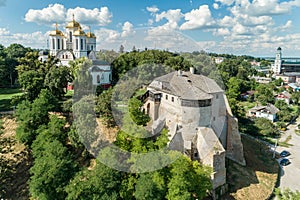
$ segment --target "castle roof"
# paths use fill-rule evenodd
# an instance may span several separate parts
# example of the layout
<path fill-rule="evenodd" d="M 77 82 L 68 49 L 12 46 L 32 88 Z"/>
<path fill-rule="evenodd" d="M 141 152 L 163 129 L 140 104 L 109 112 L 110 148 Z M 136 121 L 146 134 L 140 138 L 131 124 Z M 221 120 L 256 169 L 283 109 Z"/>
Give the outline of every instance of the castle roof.
<path fill-rule="evenodd" d="M 173 95 L 178 96 L 186 100 L 198 100 L 211 99 L 214 97 L 210 94 L 214 93 L 223 92 L 223 90 L 219 87 L 215 81 L 205 76 L 201 75 L 193 74 L 189 72 L 184 72 L 176 71 L 157 78 L 151 83 L 149 87 L 157 90 L 161 90 Z"/>

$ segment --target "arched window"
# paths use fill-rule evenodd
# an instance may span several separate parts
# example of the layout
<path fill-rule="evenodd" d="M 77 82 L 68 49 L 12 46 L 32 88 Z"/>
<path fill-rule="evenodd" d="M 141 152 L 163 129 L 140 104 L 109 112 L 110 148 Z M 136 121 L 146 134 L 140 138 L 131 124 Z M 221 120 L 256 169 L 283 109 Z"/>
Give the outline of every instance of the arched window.
<path fill-rule="evenodd" d="M 100 75 L 97 75 L 97 83 L 100 83 Z"/>

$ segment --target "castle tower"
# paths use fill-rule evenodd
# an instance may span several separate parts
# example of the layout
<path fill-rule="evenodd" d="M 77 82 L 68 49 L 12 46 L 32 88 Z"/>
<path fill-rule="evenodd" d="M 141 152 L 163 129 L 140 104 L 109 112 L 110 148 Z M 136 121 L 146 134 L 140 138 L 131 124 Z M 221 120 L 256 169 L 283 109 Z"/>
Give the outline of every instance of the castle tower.
<path fill-rule="evenodd" d="M 59 30 L 58 31 L 58 26 L 56 23 L 56 29 L 50 32 L 49 39 L 50 55 L 55 56 L 57 55 L 57 52 L 63 49 L 64 49 L 64 39 L 65 37 L 63 33 Z"/>

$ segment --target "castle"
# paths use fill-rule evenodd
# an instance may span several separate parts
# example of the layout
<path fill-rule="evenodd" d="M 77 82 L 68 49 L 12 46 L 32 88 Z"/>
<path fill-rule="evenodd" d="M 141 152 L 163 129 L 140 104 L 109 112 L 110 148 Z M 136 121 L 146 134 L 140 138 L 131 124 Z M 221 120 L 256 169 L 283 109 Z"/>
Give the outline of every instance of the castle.
<path fill-rule="evenodd" d="M 213 189 L 222 188 L 218 191 L 222 191 L 220 195 L 224 193 L 226 189 L 226 179 L 225 156 L 243 165 L 246 165 L 244 157 L 240 134 L 238 131 L 238 123 L 236 118 L 232 114 L 226 97 L 223 90 L 219 87 L 215 81 L 202 75 L 194 74 L 194 70 L 192 67 L 189 72 L 178 71 L 170 73 L 155 79 L 147 88 L 148 97 L 145 101 L 143 109 L 153 119 L 153 130 L 157 131 L 165 126 L 169 128 L 169 148 L 175 150 L 182 152 L 193 160 L 197 160 L 204 164 L 213 167 L 213 172 L 212 177 Z"/>

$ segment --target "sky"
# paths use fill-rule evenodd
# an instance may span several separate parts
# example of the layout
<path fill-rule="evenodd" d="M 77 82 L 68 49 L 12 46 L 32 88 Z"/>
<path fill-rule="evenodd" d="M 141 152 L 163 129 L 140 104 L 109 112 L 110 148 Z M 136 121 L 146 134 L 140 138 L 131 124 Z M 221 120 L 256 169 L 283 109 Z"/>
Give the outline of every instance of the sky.
<path fill-rule="evenodd" d="M 269 56 L 275 56 L 277 46 L 282 48 L 283 57 L 300 57 L 300 0 L 72 0 L 21 0 L 0 0 L 0 44 L 7 46 L 13 43 L 18 43 L 27 47 L 44 49 L 48 48 L 47 39 L 51 30 L 55 30 L 56 22 L 60 31 L 65 32 L 65 25 L 72 20 L 73 13 L 75 18 L 86 32 L 90 29 L 94 32 L 97 38 L 97 49 L 118 50 L 121 44 L 130 52 L 134 45 L 137 49 L 164 49 L 172 51 L 201 51 L 242 55 L 249 55 L 258 57 Z"/>

